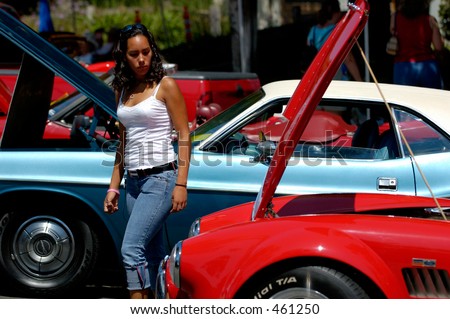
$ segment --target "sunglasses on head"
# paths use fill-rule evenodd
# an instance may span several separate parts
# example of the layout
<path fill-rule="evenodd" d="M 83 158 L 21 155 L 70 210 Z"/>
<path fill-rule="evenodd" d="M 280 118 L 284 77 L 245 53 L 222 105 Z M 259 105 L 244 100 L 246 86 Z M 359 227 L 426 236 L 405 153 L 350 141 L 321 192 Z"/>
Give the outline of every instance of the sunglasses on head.
<path fill-rule="evenodd" d="M 143 25 L 139 23 L 135 24 L 128 25 L 121 29 L 120 34 L 122 36 L 134 30 L 140 30 L 146 32 L 148 32 L 147 28 Z"/>

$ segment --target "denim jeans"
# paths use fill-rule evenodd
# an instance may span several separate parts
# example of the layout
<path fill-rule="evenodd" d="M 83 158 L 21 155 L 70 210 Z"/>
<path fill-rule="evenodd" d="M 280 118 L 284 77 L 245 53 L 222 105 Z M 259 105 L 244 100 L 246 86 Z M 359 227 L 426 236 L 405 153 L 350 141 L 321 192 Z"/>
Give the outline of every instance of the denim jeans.
<path fill-rule="evenodd" d="M 172 193 L 175 185 L 176 177 L 176 171 L 172 170 L 168 170 L 157 174 L 153 174 L 142 178 L 128 176 L 126 180 L 126 201 L 129 217 L 121 249 L 124 267 L 126 272 L 128 287 L 129 290 L 155 289 L 157 270 L 160 262 L 167 253 L 165 248 L 163 232 L 163 226 L 165 221 L 169 215 L 172 204 Z"/>
<path fill-rule="evenodd" d="M 426 60 L 428 61 L 414 62 L 397 62 L 394 64 L 393 83 L 403 85 L 408 85 L 431 88 L 442 89 L 443 87 L 443 82 L 440 71 L 437 61 L 433 60 Z"/>

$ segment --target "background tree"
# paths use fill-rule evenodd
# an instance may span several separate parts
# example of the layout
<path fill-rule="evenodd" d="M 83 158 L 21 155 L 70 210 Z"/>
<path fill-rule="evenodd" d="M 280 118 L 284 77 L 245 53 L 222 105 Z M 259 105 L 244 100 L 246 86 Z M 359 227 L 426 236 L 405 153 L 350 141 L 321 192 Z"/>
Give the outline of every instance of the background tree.
<path fill-rule="evenodd" d="M 439 10 L 439 15 L 441 19 L 441 24 L 442 30 L 444 33 L 445 38 L 450 41 L 450 0 L 442 0 Z"/>

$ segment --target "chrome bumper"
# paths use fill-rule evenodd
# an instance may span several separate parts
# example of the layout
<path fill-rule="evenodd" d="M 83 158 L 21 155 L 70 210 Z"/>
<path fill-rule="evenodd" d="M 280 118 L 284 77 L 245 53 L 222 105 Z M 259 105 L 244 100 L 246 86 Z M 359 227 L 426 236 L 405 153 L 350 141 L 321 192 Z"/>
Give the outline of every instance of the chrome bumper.
<path fill-rule="evenodd" d="M 167 298 L 166 279 L 166 265 L 169 258 L 169 256 L 165 256 L 163 260 L 160 263 L 159 268 L 158 266 L 158 271 L 156 283 L 156 288 L 155 297 L 158 299 L 165 299 Z"/>

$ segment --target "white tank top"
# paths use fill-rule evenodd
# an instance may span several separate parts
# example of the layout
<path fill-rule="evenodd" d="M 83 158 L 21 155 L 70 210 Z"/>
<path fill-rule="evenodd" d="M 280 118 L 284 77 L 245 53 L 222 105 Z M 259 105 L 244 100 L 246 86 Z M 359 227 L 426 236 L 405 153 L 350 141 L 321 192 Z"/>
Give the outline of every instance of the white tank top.
<path fill-rule="evenodd" d="M 150 97 L 131 107 L 123 105 L 121 96 L 118 107 L 117 113 L 119 121 L 123 124 L 126 129 L 125 158 L 125 169 L 132 170 L 150 168 L 168 163 L 173 161 L 177 158 L 173 148 L 171 137 L 173 126 L 165 103 L 155 98 L 160 86 L 160 82 Z"/>

